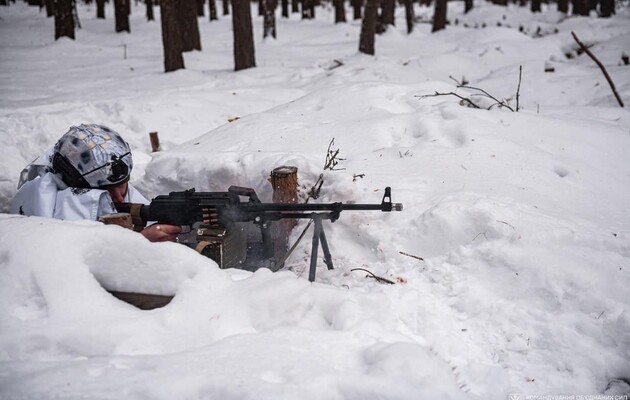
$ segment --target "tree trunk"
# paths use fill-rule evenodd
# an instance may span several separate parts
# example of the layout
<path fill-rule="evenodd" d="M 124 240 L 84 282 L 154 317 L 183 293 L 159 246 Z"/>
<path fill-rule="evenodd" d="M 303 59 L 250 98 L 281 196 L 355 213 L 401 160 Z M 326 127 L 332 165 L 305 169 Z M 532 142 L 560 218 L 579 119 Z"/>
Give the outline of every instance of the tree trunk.
<path fill-rule="evenodd" d="M 228 0 L 223 0 L 222 3 L 223 13 L 224 17 L 225 15 L 229 15 L 230 3 L 230 1 Z"/>
<path fill-rule="evenodd" d="M 161 6 L 161 16 L 162 38 L 164 50 L 164 58 L 165 72 L 169 72 L 185 68 L 182 53 L 182 35 L 180 27 L 180 8 L 182 5 L 180 0 L 160 0 Z"/>
<path fill-rule="evenodd" d="M 347 22 L 346 20 L 345 7 L 344 0 L 333 0 L 333 2 L 335 10 L 335 23 L 343 23 Z"/>
<path fill-rule="evenodd" d="M 446 27 L 447 9 L 447 0 L 436 0 L 435 3 L 432 32 L 435 32 L 443 29 Z"/>
<path fill-rule="evenodd" d="M 569 9 L 568 4 L 569 6 L 569 0 L 558 0 L 557 7 L 558 12 L 561 12 L 567 14 Z"/>
<path fill-rule="evenodd" d="M 105 0 L 96 0 L 96 13 L 97 19 L 105 19 Z"/>
<path fill-rule="evenodd" d="M 281 14 L 283 18 L 289 18 L 289 1 L 287 0 L 281 0 Z"/>
<path fill-rule="evenodd" d="M 315 0 L 302 0 L 302 19 L 314 19 L 315 17 Z"/>
<path fill-rule="evenodd" d="M 414 21 L 415 17 L 414 8 L 414 0 L 404 0 L 405 8 L 405 12 L 407 28 L 407 34 L 411 34 L 414 28 Z"/>
<path fill-rule="evenodd" d="M 359 51 L 365 54 L 371 55 L 375 55 L 375 40 L 377 17 L 380 0 L 367 0 L 367 3 L 365 7 L 360 36 Z"/>
<path fill-rule="evenodd" d="M 505 6 L 509 5 L 507 0 L 492 0 L 492 3 L 496 5 Z"/>
<path fill-rule="evenodd" d="M 55 0 L 45 0 L 45 5 L 47 16 L 48 17 L 53 17 L 55 14 Z"/>
<path fill-rule="evenodd" d="M 263 38 L 268 38 L 266 37 L 271 36 L 276 40 L 276 28 L 275 11 L 277 4 L 277 0 L 259 0 L 262 4 L 264 1 L 264 5 L 263 12 L 264 12 L 263 19 Z"/>
<path fill-rule="evenodd" d="M 587 16 L 589 15 L 589 11 L 585 0 L 571 0 L 572 6 L 572 14 L 575 15 Z"/>
<path fill-rule="evenodd" d="M 465 4 L 465 9 L 464 13 L 466 14 L 472 10 L 473 8 L 473 0 L 464 0 Z"/>
<path fill-rule="evenodd" d="M 130 32 L 129 19 L 129 10 L 130 0 L 114 0 L 115 16 L 115 31 L 118 32 L 127 31 L 125 32 Z"/>
<path fill-rule="evenodd" d="M 75 40 L 74 28 L 74 24 L 72 0 L 57 0 L 55 7 L 55 41 L 61 37 L 68 37 Z"/>
<path fill-rule="evenodd" d="M 351 0 L 352 5 L 353 9 L 353 18 L 354 20 L 358 20 L 362 18 L 362 14 L 363 0 Z"/>
<path fill-rule="evenodd" d="M 74 23 L 74 27 L 78 29 L 81 29 L 81 25 L 80 21 L 76 4 L 76 0 L 72 0 L 72 10 Z"/>
<path fill-rule="evenodd" d="M 218 15 L 217 11 L 216 0 L 208 0 L 209 6 L 209 20 L 211 21 L 218 20 Z"/>
<path fill-rule="evenodd" d="M 531 0 L 531 12 L 535 13 L 537 12 L 541 12 L 541 0 Z"/>
<path fill-rule="evenodd" d="M 615 12 L 615 1 L 613 0 L 601 0 L 600 3 L 600 17 L 607 18 L 611 17 Z"/>
<path fill-rule="evenodd" d="M 201 46 L 197 15 L 197 6 L 195 0 L 181 0 L 180 3 L 181 7 L 180 12 L 180 27 L 182 35 L 182 51 L 186 52 L 194 50 L 201 50 Z"/>
<path fill-rule="evenodd" d="M 380 34 L 387 31 L 388 27 L 391 25 L 395 25 L 394 17 L 395 7 L 395 0 L 381 0 L 381 13 L 378 20 L 378 23 L 376 32 Z"/>
<path fill-rule="evenodd" d="M 197 2 L 197 16 L 205 16 L 205 0 L 196 0 Z"/>
<path fill-rule="evenodd" d="M 148 21 L 153 21 L 154 19 L 154 13 L 153 4 L 153 0 L 145 0 L 146 2 L 146 16 Z"/>
<path fill-rule="evenodd" d="M 251 13 L 249 0 L 232 0 L 232 17 L 234 41 L 234 49 L 235 71 L 255 67 L 255 51 L 253 37 L 253 33 Z"/>
<path fill-rule="evenodd" d="M 291 12 L 294 13 L 300 13 L 300 9 L 299 8 L 300 4 L 300 0 L 291 0 Z"/>

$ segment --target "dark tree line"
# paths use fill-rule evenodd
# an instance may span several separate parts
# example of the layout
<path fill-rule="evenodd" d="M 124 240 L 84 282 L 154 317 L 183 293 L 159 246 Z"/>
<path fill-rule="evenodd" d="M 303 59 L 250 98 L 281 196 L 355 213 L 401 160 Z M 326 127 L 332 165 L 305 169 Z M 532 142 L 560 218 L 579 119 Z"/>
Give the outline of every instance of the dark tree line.
<path fill-rule="evenodd" d="M 205 15 L 205 0 L 145 0 L 147 21 L 154 20 L 153 6 L 158 4 L 161 8 L 161 22 L 165 72 L 185 68 L 182 52 L 202 49 L 197 18 Z M 353 12 L 353 19 L 362 21 L 359 42 L 359 52 L 371 55 L 375 54 L 375 36 L 395 25 L 396 6 L 404 6 L 407 33 L 413 32 L 415 20 L 414 8 L 416 1 L 422 6 L 433 6 L 434 10 L 432 32 L 444 29 L 447 25 L 447 0 L 347 0 L 347 5 L 351 7 Z M 234 41 L 234 58 L 235 70 L 240 70 L 256 66 L 251 11 L 251 0 L 221 0 L 223 16 L 229 15 L 232 8 L 232 26 Z M 74 28 L 79 26 L 75 0 L 26 0 L 31 4 L 46 8 L 47 16 L 55 16 L 55 38 L 64 37 L 74 38 Z M 346 0 L 280 0 L 282 18 L 288 18 L 290 13 L 300 13 L 302 19 L 315 19 L 315 8 L 324 1 L 329 1 L 334 10 L 335 23 L 346 23 Z M 588 15 L 596 9 L 601 17 L 610 17 L 615 11 L 615 0 L 556 0 L 558 12 L 568 13 L 570 7 L 573 15 Z M 258 12 L 263 18 L 263 38 L 277 38 L 276 15 L 279 0 L 258 0 Z M 115 23 L 115 32 L 130 32 L 129 16 L 131 11 L 131 0 L 112 0 L 114 5 Z M 514 1 L 524 7 L 529 3 L 532 12 L 541 12 L 541 2 L 550 0 L 489 0 L 494 4 L 507 5 L 509 1 Z M 216 0 L 208 0 L 209 21 L 218 20 L 218 12 Z M 105 2 L 110 0 L 95 0 L 97 18 L 105 18 Z M 473 0 L 463 0 L 466 14 L 473 8 Z M 0 0 L 0 4 L 7 4 L 9 0 Z M 89 3 L 94 0 L 82 0 Z"/>

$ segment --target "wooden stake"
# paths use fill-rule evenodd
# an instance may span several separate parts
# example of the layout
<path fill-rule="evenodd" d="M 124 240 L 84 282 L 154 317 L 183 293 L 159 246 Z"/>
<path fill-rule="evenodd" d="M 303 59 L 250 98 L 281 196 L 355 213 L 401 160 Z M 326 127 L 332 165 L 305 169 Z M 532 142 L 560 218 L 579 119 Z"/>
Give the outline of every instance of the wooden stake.
<path fill-rule="evenodd" d="M 160 150 L 160 144 L 158 134 L 158 132 L 149 132 L 151 145 L 152 149 L 152 152 L 156 152 Z"/>

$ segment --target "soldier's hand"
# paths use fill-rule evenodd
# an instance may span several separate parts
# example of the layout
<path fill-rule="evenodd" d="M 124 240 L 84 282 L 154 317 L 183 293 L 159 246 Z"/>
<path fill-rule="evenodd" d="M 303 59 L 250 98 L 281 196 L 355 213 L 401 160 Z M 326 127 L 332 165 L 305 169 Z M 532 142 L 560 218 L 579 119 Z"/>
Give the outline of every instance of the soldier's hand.
<path fill-rule="evenodd" d="M 175 242 L 178 234 L 181 233 L 181 227 L 172 225 L 162 224 L 155 224 L 145 228 L 140 233 L 152 242 L 161 242 L 170 241 Z"/>

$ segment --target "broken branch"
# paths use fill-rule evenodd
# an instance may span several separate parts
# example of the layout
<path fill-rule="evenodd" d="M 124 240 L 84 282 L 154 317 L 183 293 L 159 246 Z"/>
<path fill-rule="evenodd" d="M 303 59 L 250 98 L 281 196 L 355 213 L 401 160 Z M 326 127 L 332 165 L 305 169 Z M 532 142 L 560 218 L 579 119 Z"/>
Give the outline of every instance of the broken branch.
<path fill-rule="evenodd" d="M 380 277 L 374 274 L 370 271 L 366 269 L 362 268 L 355 268 L 350 270 L 352 271 L 350 272 L 359 270 L 362 271 L 366 272 L 371 275 L 366 276 L 372 278 L 374 278 L 377 282 L 381 283 L 394 284 L 396 283 L 392 281 L 382 277 Z"/>
<path fill-rule="evenodd" d="M 582 43 L 578 38 L 576 34 L 572 31 L 571 33 L 574 39 L 580 47 L 598 66 L 604 75 L 608 82 L 611 88 L 613 93 L 619 104 L 622 108 L 625 106 L 616 90 L 615 86 L 606 69 L 604 66 L 589 49 L 589 48 Z"/>

